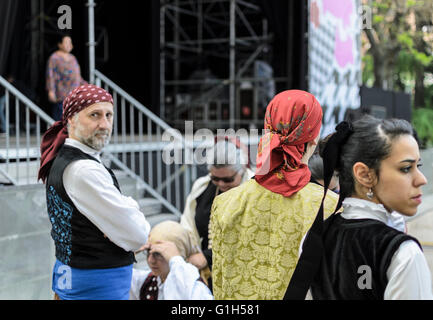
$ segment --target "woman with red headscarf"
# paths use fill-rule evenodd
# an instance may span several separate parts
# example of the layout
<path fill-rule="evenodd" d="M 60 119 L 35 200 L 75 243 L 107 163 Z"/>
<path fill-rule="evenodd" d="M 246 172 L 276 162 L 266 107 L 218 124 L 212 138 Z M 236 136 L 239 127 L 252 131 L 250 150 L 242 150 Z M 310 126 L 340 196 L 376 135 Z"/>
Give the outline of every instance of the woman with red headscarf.
<path fill-rule="evenodd" d="M 307 92 L 299 90 L 287 90 L 276 95 L 268 105 L 265 116 L 265 132 L 259 143 L 257 159 L 256 177 L 214 199 L 211 215 L 211 232 L 213 256 L 213 287 L 215 299 L 232 299 L 241 300 L 252 299 L 265 300 L 282 299 L 286 290 L 298 259 L 298 251 L 301 240 L 312 224 L 320 206 L 323 194 L 323 187 L 309 182 L 311 175 L 307 163 L 313 153 L 318 142 L 322 118 L 322 108 L 314 96 Z M 334 211 L 338 199 L 336 195 L 328 195 L 325 205 L 325 212 L 330 214 Z"/>

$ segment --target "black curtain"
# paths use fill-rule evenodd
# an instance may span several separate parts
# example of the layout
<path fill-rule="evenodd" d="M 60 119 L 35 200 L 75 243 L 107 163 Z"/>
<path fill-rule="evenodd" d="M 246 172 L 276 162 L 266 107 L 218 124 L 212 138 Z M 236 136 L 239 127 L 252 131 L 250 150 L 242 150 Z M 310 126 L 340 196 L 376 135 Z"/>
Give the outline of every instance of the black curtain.
<path fill-rule="evenodd" d="M 2 0 L 0 3 L 0 75 L 4 76 L 11 71 L 6 67 L 8 66 L 7 62 L 9 54 L 11 50 L 11 42 L 14 36 L 14 31 L 16 24 L 16 19 L 19 5 L 19 1 L 13 0 Z"/>
<path fill-rule="evenodd" d="M 154 112 L 159 114 L 159 0 L 140 1 L 136 0 L 128 0 L 127 4 L 123 2 L 104 0 L 97 0 L 95 11 L 95 26 L 98 35 L 99 29 L 104 28 L 108 36 L 109 56 L 105 62 L 98 59 L 102 46 L 97 47 L 96 67 Z M 274 33 L 272 66 L 276 77 L 288 77 L 287 83 L 277 88 L 277 92 L 287 89 L 307 89 L 307 39 L 306 34 L 308 26 L 307 1 L 289 0 L 258 0 L 268 19 L 270 32 Z M 29 27 L 31 12 L 30 1 L 20 0 L 0 0 L 0 74 L 15 73 L 16 78 L 30 83 L 30 46 L 31 32 Z M 45 0 L 45 14 L 58 18 L 57 7 L 65 3 L 72 7 L 72 28 L 69 32 L 72 36 L 74 47 L 73 53 L 79 61 L 83 77 L 88 81 L 87 13 L 86 0 Z M 48 107 L 45 86 L 45 71 L 47 58 L 56 48 L 53 26 L 45 22 L 43 64 L 39 66 L 38 82 L 35 88 L 41 107 Z M 211 61 L 213 66 L 226 72 L 228 68 L 219 68 L 218 61 Z"/>
<path fill-rule="evenodd" d="M 159 0 L 151 0 L 151 31 L 150 35 L 151 43 L 151 57 L 150 61 L 152 61 L 151 71 L 151 75 L 152 75 L 150 80 L 151 84 L 151 102 L 150 106 L 152 107 L 154 112 L 158 115 L 160 115 L 160 75 L 160 21 L 159 17 L 160 13 L 160 7 Z"/>
<path fill-rule="evenodd" d="M 307 82 L 308 38 L 306 37 L 308 30 L 308 1 L 288 0 L 261 0 L 259 3 L 269 23 L 269 31 L 274 34 L 273 49 L 273 59 L 272 64 L 274 71 L 274 76 L 279 77 L 288 77 L 287 84 L 280 84 L 276 87 L 278 92 L 288 89 L 295 89 L 308 90 Z"/>
<path fill-rule="evenodd" d="M 159 1 L 151 0 L 130 0 L 122 2 L 116 1 L 107 1 L 98 0 L 95 10 L 95 27 L 105 28 L 108 36 L 109 59 L 105 62 L 97 61 L 96 68 L 116 83 L 153 112 L 159 114 L 159 80 Z"/>

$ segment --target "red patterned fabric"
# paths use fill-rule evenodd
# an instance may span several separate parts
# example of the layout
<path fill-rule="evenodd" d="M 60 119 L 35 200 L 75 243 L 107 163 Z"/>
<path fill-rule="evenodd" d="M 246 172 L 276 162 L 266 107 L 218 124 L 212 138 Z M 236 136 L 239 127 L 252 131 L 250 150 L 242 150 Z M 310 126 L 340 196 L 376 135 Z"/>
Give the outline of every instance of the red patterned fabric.
<path fill-rule="evenodd" d="M 69 94 L 63 102 L 63 113 L 62 120 L 56 122 L 47 130 L 42 139 L 41 146 L 41 157 L 40 168 L 38 174 L 38 180 L 41 179 L 45 183 L 52 162 L 57 155 L 60 148 L 64 143 L 68 136 L 67 127 L 67 120 L 84 109 L 96 103 L 103 102 L 108 102 L 113 104 L 113 98 L 108 92 L 101 88 L 91 84 L 87 84 L 78 87 L 69 93 Z"/>
<path fill-rule="evenodd" d="M 158 293 L 159 291 L 157 277 L 151 272 L 150 272 L 140 289 L 140 295 L 139 299 L 142 300 L 158 300 Z M 205 283 L 201 277 L 199 277 L 198 280 L 199 281 L 205 284 Z"/>
<path fill-rule="evenodd" d="M 313 95 L 307 92 L 299 90 L 288 90 L 280 93 L 274 97 L 267 107 L 264 126 L 265 132 L 259 143 L 257 159 L 257 168 L 255 178 L 258 183 L 269 190 L 282 195 L 288 197 L 300 190 L 309 182 L 311 174 L 306 164 L 300 163 L 304 152 L 304 144 L 315 139 L 320 132 L 322 117 L 322 109 L 319 103 Z"/>
<path fill-rule="evenodd" d="M 152 272 L 147 276 L 141 288 L 140 289 L 140 300 L 158 300 L 158 289 L 157 276 L 154 276 Z"/>

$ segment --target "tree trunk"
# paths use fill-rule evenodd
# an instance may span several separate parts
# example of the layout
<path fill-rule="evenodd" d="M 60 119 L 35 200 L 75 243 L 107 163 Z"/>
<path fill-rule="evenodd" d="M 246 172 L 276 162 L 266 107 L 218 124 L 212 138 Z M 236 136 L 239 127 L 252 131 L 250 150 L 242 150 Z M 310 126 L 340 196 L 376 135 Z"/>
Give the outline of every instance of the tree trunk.
<path fill-rule="evenodd" d="M 425 89 L 424 85 L 425 71 L 425 66 L 420 63 L 418 63 L 415 69 L 415 82 L 414 105 L 415 108 L 421 108 L 425 106 Z M 414 43 L 415 49 L 419 52 L 426 53 L 427 55 L 426 44 L 422 35 L 418 33 L 414 38 Z M 416 22 L 416 28 L 419 33 L 422 29 L 423 25 L 429 24 L 431 22 L 425 20 L 423 16 L 423 12 L 417 11 L 415 15 Z"/>
<path fill-rule="evenodd" d="M 384 84 L 385 76 L 385 66 L 384 61 L 381 55 L 377 54 L 373 54 L 374 76 L 375 78 L 374 83 L 374 87 L 383 88 Z"/>
<path fill-rule="evenodd" d="M 425 106 L 425 102 L 424 99 L 425 95 L 424 80 L 425 75 L 424 74 L 424 67 L 422 66 L 418 66 L 420 67 L 416 68 L 415 75 L 415 84 L 414 103 L 414 107 L 417 108 L 421 108 Z"/>

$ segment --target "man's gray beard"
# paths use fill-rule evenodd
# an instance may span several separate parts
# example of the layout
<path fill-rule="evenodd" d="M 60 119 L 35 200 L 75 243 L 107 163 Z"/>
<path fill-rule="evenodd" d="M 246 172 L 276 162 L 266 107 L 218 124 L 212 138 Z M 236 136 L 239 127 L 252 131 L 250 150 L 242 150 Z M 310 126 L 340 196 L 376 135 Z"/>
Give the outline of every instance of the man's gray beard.
<path fill-rule="evenodd" d="M 79 138 L 80 142 L 97 151 L 101 151 L 107 144 L 108 146 L 111 136 L 111 134 L 105 130 L 99 130 L 93 133 L 91 136 L 87 137 L 83 137 L 81 134 L 81 123 L 80 125 L 79 123 L 74 132 L 75 136 Z M 96 138 L 97 133 L 107 133 L 107 138 L 103 139 L 103 140 Z"/>
<path fill-rule="evenodd" d="M 97 139 L 96 137 L 96 133 L 91 136 L 85 139 L 86 138 L 79 137 L 83 144 L 84 144 L 98 151 L 101 151 L 105 146 L 109 144 L 110 139 L 110 135 L 106 136 L 108 137 L 104 139 Z"/>

